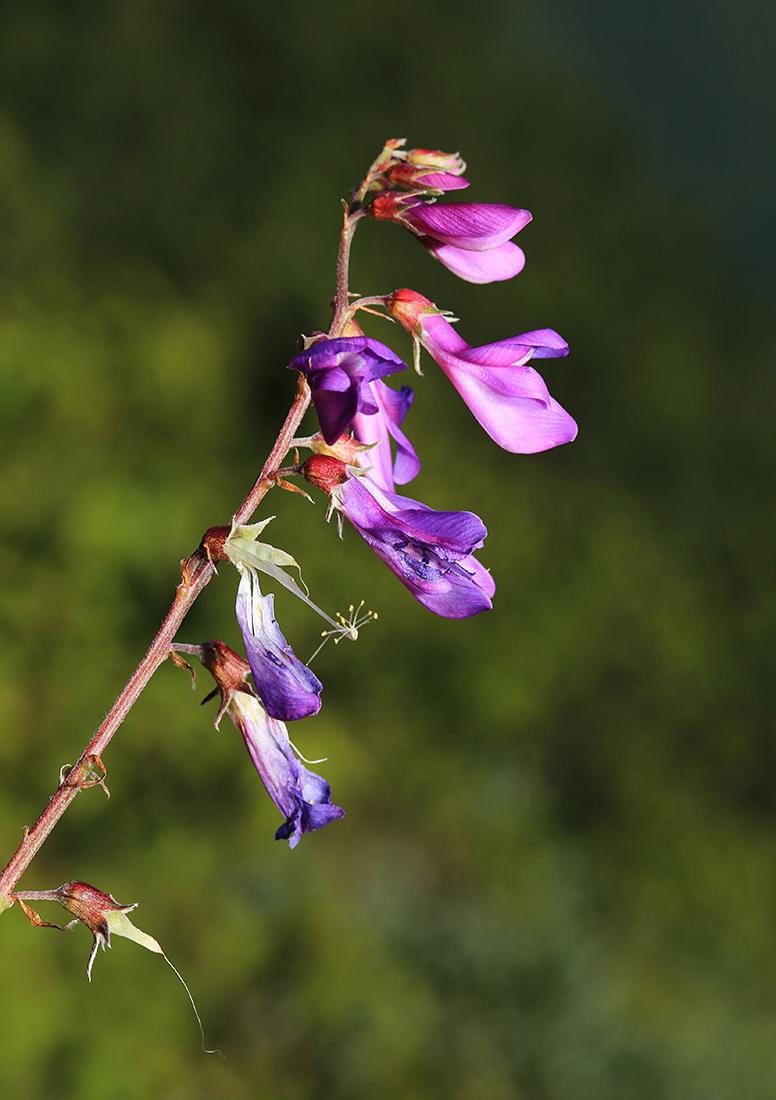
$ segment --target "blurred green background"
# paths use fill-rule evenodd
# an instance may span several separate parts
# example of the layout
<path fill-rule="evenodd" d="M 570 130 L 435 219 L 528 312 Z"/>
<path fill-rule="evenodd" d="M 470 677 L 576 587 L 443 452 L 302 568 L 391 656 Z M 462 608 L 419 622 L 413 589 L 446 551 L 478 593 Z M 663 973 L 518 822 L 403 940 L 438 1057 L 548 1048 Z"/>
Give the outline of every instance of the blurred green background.
<path fill-rule="evenodd" d="M 121 939 L 96 961 L 91 987 L 84 974 L 91 936 L 32 929 L 16 905 L 0 922 L 2 1094 L 15 1098 L 356 1100 L 753 1100 L 773 1097 L 776 1079 L 776 803 L 774 797 L 774 378 L 773 7 L 756 1 L 729 5 L 506 0 L 378 4 L 9 0 L 0 11 L 0 628 L 1 860 L 9 857 L 123 685 L 170 603 L 183 559 L 209 525 L 226 522 L 254 479 L 295 390 L 287 364 L 300 334 L 329 324 L 340 202 L 389 136 L 464 154 L 472 199 L 528 207 L 527 269 L 511 283 L 480 287 L 459 282 L 392 225 L 362 224 L 356 239 L 352 286 L 363 294 L 413 286 L 461 318 L 460 331 L 474 346 L 547 325 L 568 338 L 573 354 L 542 369 L 552 393 L 581 423 L 575 444 L 529 458 L 500 453 L 428 359 L 406 427 L 425 464 L 411 494 L 438 508 L 473 508 L 491 529 L 482 557 L 498 581 L 494 611 L 456 624 L 426 614 L 349 529 L 340 544 L 319 503 L 275 493 L 259 515 L 277 514 L 268 537 L 298 557 L 314 599 L 332 611 L 364 598 L 381 616 L 355 646 L 328 647 L 315 662 L 325 686 L 322 714 L 292 732 L 301 751 L 320 765 L 347 817 L 289 849 L 271 838 L 279 821 L 231 724 L 196 706 L 211 685 L 164 665 L 105 755 L 111 801 L 96 788 L 80 795 L 21 882 L 29 890 L 80 878 L 139 906 L 136 923 L 157 938 L 189 983 L 218 1056 L 202 1054 L 186 995 L 160 959 Z M 240 642 L 233 613 L 237 574 L 223 567 L 184 625 L 180 640 Z M 301 657 L 313 651 L 320 624 L 281 593 L 278 618 Z M 408 356 L 402 334 L 375 320 L 369 331 Z"/>

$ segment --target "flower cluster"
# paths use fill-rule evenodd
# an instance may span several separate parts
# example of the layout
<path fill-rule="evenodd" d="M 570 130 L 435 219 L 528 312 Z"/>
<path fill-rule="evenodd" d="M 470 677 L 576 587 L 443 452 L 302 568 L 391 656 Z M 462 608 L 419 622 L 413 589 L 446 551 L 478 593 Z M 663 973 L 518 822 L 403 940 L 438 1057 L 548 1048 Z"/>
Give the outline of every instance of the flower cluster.
<path fill-rule="evenodd" d="M 349 307 L 343 334 L 312 341 L 288 366 L 307 377 L 320 426 L 320 440 L 305 441 L 317 452 L 302 467 L 305 478 L 328 494 L 331 509 L 347 519 L 422 604 L 445 618 L 462 618 L 490 608 L 495 583 L 473 555 L 482 546 L 487 529 L 471 512 L 436 512 L 424 504 L 395 494 L 395 485 L 411 482 L 421 466 L 417 453 L 401 427 L 415 395 L 407 385 L 395 391 L 382 380 L 406 367 L 389 347 L 364 335 L 353 318 L 359 301 Z M 412 336 L 417 373 L 421 349 L 425 349 L 446 374 L 483 428 L 500 447 L 514 453 L 535 453 L 575 439 L 577 424 L 551 395 L 531 360 L 566 356 L 569 346 L 554 330 L 540 329 L 473 349 L 458 333 L 446 313 L 416 291 L 403 289 L 381 297 L 363 299 L 363 307 L 379 305 Z M 354 198 L 353 217 L 370 216 L 405 228 L 452 271 L 468 281 L 485 282 L 510 278 L 522 269 L 525 255 L 511 240 L 532 218 L 527 211 L 501 204 L 436 202 L 444 192 L 469 185 L 461 176 L 466 166 L 457 154 L 403 149 L 401 142 L 389 142 Z M 354 442 L 369 448 L 354 453 Z"/>
<path fill-rule="evenodd" d="M 353 301 L 348 286 L 349 255 L 355 228 L 366 217 L 400 226 L 455 275 L 474 284 L 511 279 L 523 269 L 526 257 L 513 238 L 532 220 L 527 210 L 502 204 L 446 201 L 446 193 L 469 188 L 459 154 L 404 148 L 403 140 L 388 141 L 346 206 L 337 267 L 337 285 L 330 331 L 307 335 L 288 366 L 299 375 L 296 398 L 261 474 L 229 525 L 209 528 L 196 552 L 182 563 L 182 581 L 171 609 L 145 657 L 76 765 L 64 767 L 58 790 L 0 877 L 0 912 L 18 902 L 34 926 L 55 927 L 27 905 L 28 901 L 57 901 L 73 918 L 66 927 L 82 922 L 94 935 L 86 972 L 90 980 L 96 951 L 111 946 L 111 936 L 125 937 L 168 959 L 155 939 L 134 926 L 127 914 L 135 910 L 85 882 L 71 880 L 55 890 L 15 891 L 16 882 L 76 792 L 98 783 L 108 793 L 101 753 L 155 668 L 169 655 L 175 664 L 193 671 L 180 654 L 195 655 L 214 678 L 219 701 L 215 727 L 226 713 L 242 736 L 251 760 L 282 820 L 274 835 L 294 849 L 302 837 L 346 815 L 333 801 L 329 783 L 310 768 L 293 743 L 286 724 L 318 715 L 324 684 L 289 644 L 275 617 L 275 591 L 261 591 L 266 584 L 283 587 L 328 623 L 323 638 L 356 640 L 360 627 L 376 615 L 351 606 L 349 615 L 330 616 L 312 601 L 295 557 L 259 538 L 273 517 L 249 524 L 259 501 L 275 486 L 313 498 L 288 478 L 299 476 L 328 497 L 327 520 L 336 514 L 341 537 L 345 519 L 421 605 L 444 619 L 461 620 L 491 609 L 495 592 L 494 578 L 478 558 L 488 531 L 472 511 L 440 511 L 396 491 L 418 476 L 421 460 L 404 427 L 415 397 L 411 387 L 387 382 L 408 367 L 391 348 L 364 333 L 356 318 L 361 309 L 398 323 L 410 337 L 416 373 L 424 350 L 437 363 L 491 439 L 506 452 L 532 455 L 575 439 L 576 422 L 550 394 L 533 361 L 567 356 L 569 346 L 553 329 L 541 328 L 477 347 L 469 346 L 454 326 L 454 318 L 417 291 L 406 288 Z M 235 615 L 248 660 L 218 640 L 195 645 L 174 641 L 179 623 L 220 562 L 229 562 L 238 572 Z M 294 437 L 312 401 L 319 428 L 305 439 Z M 289 453 L 294 455 L 292 466 L 281 466 Z M 312 453 L 300 463 L 302 446 Z"/>
<path fill-rule="evenodd" d="M 349 251 L 356 224 L 364 217 L 391 222 L 411 233 L 436 259 L 465 281 L 484 283 L 512 278 L 522 270 L 526 258 L 513 239 L 532 219 L 526 210 L 501 204 L 437 201 L 447 193 L 469 187 L 459 155 L 421 149 L 405 150 L 401 141 L 388 141 L 346 209 L 338 269 L 338 286 L 330 332 L 311 334 L 288 366 L 303 378 L 318 419 L 319 432 L 290 444 L 313 451 L 306 460 L 275 474 L 275 482 L 291 488 L 280 476 L 299 474 L 329 497 L 328 518 L 346 519 L 421 605 L 443 618 L 462 619 L 492 608 L 495 581 L 476 556 L 488 533 L 481 519 L 471 511 L 438 511 L 395 490 L 417 476 L 421 460 L 402 426 L 415 398 L 410 386 L 391 387 L 385 379 L 408 368 L 390 347 L 364 334 L 355 317 L 359 309 L 378 310 L 401 325 L 411 337 L 416 370 L 424 349 L 441 368 L 489 436 L 505 451 L 529 455 L 575 439 L 577 424 L 550 394 L 532 361 L 566 356 L 569 346 L 553 329 L 541 329 L 473 348 L 459 334 L 450 315 L 414 289 L 351 301 L 346 282 Z M 247 663 L 220 642 L 175 647 L 198 655 L 216 679 L 221 701 L 216 723 L 226 711 L 240 730 L 269 794 L 286 819 L 276 834 L 295 846 L 302 835 L 342 816 L 325 780 L 306 768 L 293 750 L 285 723 L 316 714 L 321 706 L 322 681 L 295 654 L 275 620 L 274 595 L 261 593 L 260 575 L 284 586 L 327 620 L 335 634 L 356 638 L 356 621 L 331 618 L 316 605 L 291 571 L 300 568 L 289 554 L 257 539 L 268 521 L 210 529 L 202 544 L 211 561 L 229 560 L 240 573 L 235 613 L 244 641 Z"/>

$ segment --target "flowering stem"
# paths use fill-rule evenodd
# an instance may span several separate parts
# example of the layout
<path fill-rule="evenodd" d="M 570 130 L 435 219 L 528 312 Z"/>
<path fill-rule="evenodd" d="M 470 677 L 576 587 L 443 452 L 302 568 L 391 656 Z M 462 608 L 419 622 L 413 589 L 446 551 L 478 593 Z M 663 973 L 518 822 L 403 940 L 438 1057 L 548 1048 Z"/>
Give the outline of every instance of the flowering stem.
<path fill-rule="evenodd" d="M 362 210 L 351 211 L 346 206 L 345 210 L 343 228 L 341 232 L 337 271 L 337 283 L 336 296 L 334 304 L 334 315 L 328 335 L 333 338 L 340 336 L 351 315 L 348 298 L 349 260 L 351 245 L 357 222 L 362 215 Z"/>
<path fill-rule="evenodd" d="M 393 139 L 388 141 L 360 184 L 352 193 L 353 202 L 350 207 L 343 203 L 345 210 L 343 228 L 341 234 L 337 270 L 337 285 L 334 303 L 334 315 L 328 335 L 331 339 L 341 336 L 353 313 L 348 301 L 349 259 L 353 236 L 357 222 L 366 213 L 363 204 L 371 186 L 382 170 L 387 162 L 404 143 L 404 139 Z"/>
<path fill-rule="evenodd" d="M 182 579 L 169 612 L 149 648 L 96 733 L 83 752 L 77 763 L 64 774 L 59 786 L 33 828 L 26 830 L 21 844 L 0 877 L 0 913 L 13 903 L 9 895 L 57 822 L 81 789 L 92 784 L 95 764 L 102 768 L 100 757 L 156 670 L 169 655 L 171 644 L 185 616 L 214 573 L 214 566 L 200 547 L 194 554 L 182 562 Z M 273 484 L 273 476 L 286 454 L 310 402 L 310 390 L 304 377 L 300 376 L 297 395 L 279 435 L 257 481 L 234 516 L 234 523 L 247 523 L 262 498 Z"/>

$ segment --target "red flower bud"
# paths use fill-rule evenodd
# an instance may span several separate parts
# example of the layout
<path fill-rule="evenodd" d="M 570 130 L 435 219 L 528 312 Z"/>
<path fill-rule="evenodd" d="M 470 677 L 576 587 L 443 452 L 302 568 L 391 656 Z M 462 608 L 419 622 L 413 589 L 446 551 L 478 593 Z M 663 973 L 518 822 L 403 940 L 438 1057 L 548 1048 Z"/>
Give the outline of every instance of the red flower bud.
<path fill-rule="evenodd" d="M 345 482 L 348 478 L 347 467 L 345 463 L 338 459 L 327 455 L 318 455 L 314 454 L 307 459 L 301 467 L 304 477 L 312 484 L 317 486 L 330 496 L 333 488 Z"/>
<path fill-rule="evenodd" d="M 224 545 L 231 532 L 231 526 L 216 526 L 210 528 L 204 535 L 201 542 L 201 547 L 206 553 L 211 562 L 230 560 L 224 552 Z"/>

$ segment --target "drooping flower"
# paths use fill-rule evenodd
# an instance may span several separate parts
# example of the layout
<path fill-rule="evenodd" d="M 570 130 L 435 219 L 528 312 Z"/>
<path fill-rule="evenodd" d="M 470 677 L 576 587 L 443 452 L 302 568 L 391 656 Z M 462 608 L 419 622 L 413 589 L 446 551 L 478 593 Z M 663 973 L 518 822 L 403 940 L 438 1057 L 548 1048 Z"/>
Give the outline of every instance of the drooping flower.
<path fill-rule="evenodd" d="M 568 352 L 567 342 L 551 329 L 537 330 L 481 347 L 472 348 L 459 335 L 450 323 L 430 301 L 413 290 L 398 290 L 386 298 L 386 308 L 431 355 L 449 378 L 482 426 L 500 447 L 514 453 L 536 453 L 573 440 L 578 432 L 576 422 L 551 396 L 541 376 L 528 363 L 533 358 L 564 357 Z"/>
<path fill-rule="evenodd" d="M 440 616 L 453 619 L 464 618 L 491 608 L 495 585 L 490 573 L 474 558 L 473 551 L 483 546 L 487 531 L 479 517 L 469 512 L 438 512 L 421 503 L 386 490 L 368 476 L 357 476 L 358 472 L 337 459 L 322 455 L 313 455 L 304 463 L 303 472 L 307 480 L 323 489 L 330 498 L 332 508 L 346 517 L 368 544 L 422 605 Z"/>
<path fill-rule="evenodd" d="M 291 746 L 285 724 L 269 716 L 256 698 L 244 692 L 237 692 L 233 695 L 229 712 L 236 726 L 241 730 L 252 760 L 271 798 L 286 820 L 276 831 L 275 839 L 288 839 L 290 848 L 295 848 L 302 836 L 344 816 L 344 810 L 332 803 L 330 785 L 325 779 L 308 769 L 296 756 Z"/>
<path fill-rule="evenodd" d="M 325 442 L 331 446 L 347 429 L 358 412 L 372 414 L 378 411 L 368 383 L 406 368 L 406 364 L 386 345 L 365 336 L 355 336 L 319 341 L 292 359 L 288 367 L 306 375 L 312 391 L 312 398 Z"/>
<path fill-rule="evenodd" d="M 242 566 L 236 604 L 236 615 L 242 634 L 255 686 L 267 712 L 273 718 L 282 721 L 292 721 L 316 714 L 320 710 L 322 685 L 310 668 L 298 659 L 283 635 L 274 617 L 274 594 L 261 595 L 257 576 Z"/>
<path fill-rule="evenodd" d="M 288 839 L 290 848 L 296 847 L 302 835 L 344 816 L 344 810 L 332 804 L 330 785 L 320 776 L 306 768 L 292 748 L 285 723 L 271 718 L 254 694 L 246 679 L 251 670 L 248 663 L 220 641 L 211 641 L 200 645 L 173 643 L 173 651 L 196 655 L 214 677 L 220 697 L 220 705 L 215 721 L 216 729 L 225 711 L 242 734 L 251 758 L 269 795 L 285 819 L 274 835 L 276 839 Z"/>
<path fill-rule="evenodd" d="M 422 244 L 453 273 L 469 282 L 484 283 L 509 279 L 521 271 L 525 262 L 524 252 L 510 240 L 532 219 L 528 211 L 503 204 L 475 203 L 431 203 L 418 196 L 389 193 L 375 196 L 366 211 L 374 217 L 402 225 L 419 238 Z"/>

